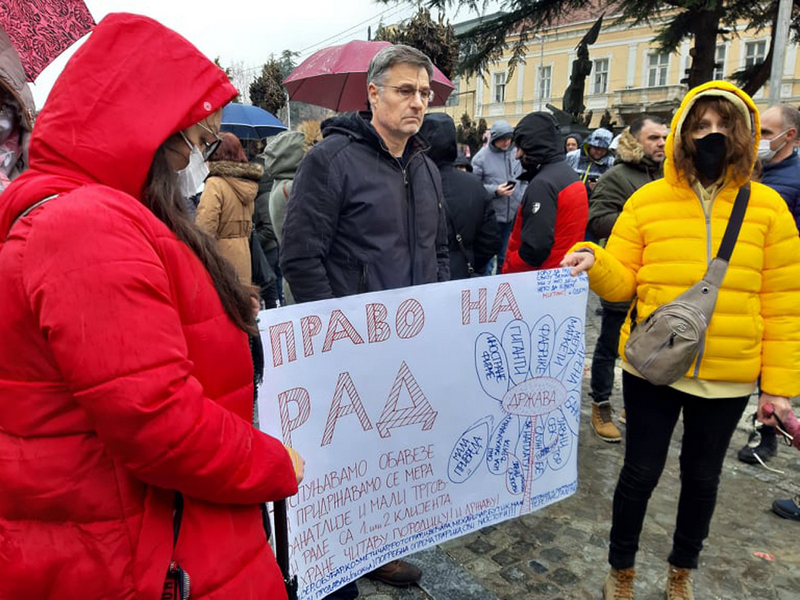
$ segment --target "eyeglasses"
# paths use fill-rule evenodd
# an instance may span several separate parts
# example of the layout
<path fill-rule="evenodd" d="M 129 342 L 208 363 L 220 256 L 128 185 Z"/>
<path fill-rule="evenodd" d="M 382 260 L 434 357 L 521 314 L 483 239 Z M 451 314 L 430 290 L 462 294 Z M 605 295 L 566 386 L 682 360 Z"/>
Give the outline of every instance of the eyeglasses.
<path fill-rule="evenodd" d="M 414 95 L 419 94 L 421 102 L 428 103 L 434 100 L 434 91 L 429 88 L 419 88 L 419 89 L 409 85 L 398 86 L 392 85 L 379 85 L 376 87 L 390 88 L 394 89 L 400 96 L 403 100 L 410 100 Z"/>
<path fill-rule="evenodd" d="M 207 132 L 214 136 L 214 140 L 210 142 L 202 141 L 206 148 L 202 151 L 204 160 L 208 160 L 212 157 L 219 147 L 222 141 L 220 134 L 213 131 L 201 122 L 196 123 Z"/>

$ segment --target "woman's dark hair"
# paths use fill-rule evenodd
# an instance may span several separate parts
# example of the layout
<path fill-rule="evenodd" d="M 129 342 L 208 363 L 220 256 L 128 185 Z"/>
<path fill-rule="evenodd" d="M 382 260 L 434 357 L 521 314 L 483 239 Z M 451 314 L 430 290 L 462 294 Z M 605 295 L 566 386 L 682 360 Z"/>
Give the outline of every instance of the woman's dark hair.
<path fill-rule="evenodd" d="M 208 160 L 209 162 L 216 161 L 226 161 L 243 163 L 247 163 L 248 160 L 242 145 L 238 138 L 233 133 L 227 132 L 221 132 L 221 143 L 217 149 Z"/>
<path fill-rule="evenodd" d="M 225 312 L 238 328 L 252 335 L 258 335 L 253 316 L 253 306 L 250 291 L 240 283 L 232 265 L 219 254 L 216 241 L 199 229 L 190 221 L 181 197 L 175 184 L 175 174 L 168 164 L 165 148 L 163 144 L 157 149 L 146 180 L 142 203 L 175 234 L 180 241 L 187 245 L 199 259 L 209 273 Z"/>
<path fill-rule="evenodd" d="M 712 109 L 730 124 L 730 132 L 727 138 L 725 164 L 727 173 L 726 177 L 738 180 L 746 180 L 750 178 L 755 158 L 753 139 L 753 135 L 741 110 L 730 101 L 722 97 L 712 96 L 698 99 L 690 109 L 682 125 L 680 135 L 680 143 L 676 145 L 674 153 L 676 170 L 691 186 L 700 179 L 694 164 L 697 150 L 691 133 L 696 130 L 702 117 L 708 109 Z"/>

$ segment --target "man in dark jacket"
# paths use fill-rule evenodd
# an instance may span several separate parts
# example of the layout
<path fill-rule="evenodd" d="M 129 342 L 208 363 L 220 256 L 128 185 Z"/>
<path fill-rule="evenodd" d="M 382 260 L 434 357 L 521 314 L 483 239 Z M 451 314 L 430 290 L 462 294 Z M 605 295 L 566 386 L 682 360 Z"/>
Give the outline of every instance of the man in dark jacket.
<path fill-rule="evenodd" d="M 380 50 L 371 61 L 367 75 L 367 93 L 372 112 L 331 119 L 323 131 L 323 140 L 309 151 L 298 170 L 290 196 L 284 228 L 280 260 L 283 273 L 298 303 L 449 280 L 449 267 L 446 225 L 439 172 L 434 163 L 425 155 L 428 145 L 417 135 L 431 96 L 432 63 L 423 53 L 405 45 L 393 45 Z M 420 570 L 404 561 L 393 561 L 367 575 L 391 585 L 406 586 L 419 580 Z M 359 593 L 353 583 L 329 596 L 338 599 L 353 598 Z"/>
<path fill-rule="evenodd" d="M 448 230 L 448 242 L 450 254 L 450 279 L 461 279 L 483 274 L 490 259 L 500 250 L 501 242 L 492 201 L 476 176 L 458 170 L 455 165 L 457 154 L 456 128 L 452 118 L 444 113 L 434 113 L 426 115 L 419 134 L 431 145 L 428 155 L 436 164 L 441 176 Z"/>
<path fill-rule="evenodd" d="M 297 303 L 446 280 L 449 276 L 446 227 L 438 168 L 425 154 L 428 145 L 417 135 L 429 100 L 432 65 L 427 57 L 413 49 L 402 46 L 391 46 L 379 52 L 373 60 L 368 75 L 368 92 L 372 113 L 354 114 L 332 119 L 323 131 L 323 140 L 309 152 L 299 168 L 291 194 L 284 229 L 281 266 Z"/>
<path fill-rule="evenodd" d="M 661 118 L 642 114 L 621 134 L 614 166 L 599 178 L 590 200 L 589 217 L 589 231 L 598 240 L 607 239 L 627 199 L 640 187 L 662 176 L 662 166 L 665 155 L 664 151 L 668 128 Z M 603 307 L 601 330 L 594 352 L 591 369 L 592 427 L 596 435 L 606 442 L 618 442 L 622 439 L 619 430 L 613 422 L 610 398 L 613 389 L 615 364 L 618 353 L 620 330 L 625 319 L 630 303 L 609 303 L 601 300 Z"/>
<path fill-rule="evenodd" d="M 563 142 L 552 116 L 545 112 L 533 112 L 524 117 L 514 129 L 514 141 L 524 172 L 519 179 L 528 183 L 509 241 L 503 273 L 509 273 L 558 267 L 561 260 L 573 244 L 583 240 L 588 216 L 588 201 L 585 187 L 574 172 L 565 162 Z"/>
<path fill-rule="evenodd" d="M 778 192 L 787 204 L 797 224 L 800 228 L 800 158 L 797 153 L 798 131 L 800 131 L 800 111 L 788 105 L 774 105 L 761 113 L 761 137 L 758 152 L 763 171 L 759 181 Z M 749 464 L 765 463 L 778 452 L 778 443 L 774 427 L 762 425 L 751 433 L 747 444 L 738 451 L 738 459 Z"/>
<path fill-rule="evenodd" d="M 761 182 L 777 191 L 786 202 L 800 230 L 800 158 L 797 153 L 798 133 L 800 126 L 800 112 L 794 107 L 787 105 L 777 105 L 769 108 L 761 114 L 761 139 L 759 147 L 759 157 L 762 163 L 763 171 Z"/>

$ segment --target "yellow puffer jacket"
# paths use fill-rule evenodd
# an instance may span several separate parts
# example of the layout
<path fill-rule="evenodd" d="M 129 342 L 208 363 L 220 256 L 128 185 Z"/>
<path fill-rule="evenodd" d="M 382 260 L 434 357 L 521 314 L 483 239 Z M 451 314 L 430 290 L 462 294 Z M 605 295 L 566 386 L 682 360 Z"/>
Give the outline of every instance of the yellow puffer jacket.
<path fill-rule="evenodd" d="M 785 203 L 775 191 L 753 181 L 747 211 L 698 360 L 685 375 L 703 380 L 749 383 L 761 376 L 761 390 L 771 394 L 791 397 L 800 394 L 800 240 L 797 229 Z M 749 96 L 731 84 L 715 81 L 696 88 L 686 96 L 674 118 L 666 144 L 665 177 L 639 189 L 628 201 L 614 227 L 605 249 L 585 242 L 573 247 L 592 246 L 597 262 L 589 271 L 590 285 L 604 299 L 617 302 L 637 298 L 638 319 L 644 318 L 659 306 L 671 301 L 702 278 L 711 259 L 717 254 L 738 190 L 745 182 L 726 179 L 723 187 L 712 201 L 708 217 L 697 194 L 676 172 L 673 161 L 674 138 L 686 114 L 698 95 L 714 94 L 716 90 L 737 95 L 752 115 L 754 157 L 760 135 L 759 113 Z M 622 358 L 630 327 L 629 318 L 623 327 L 619 348 Z"/>

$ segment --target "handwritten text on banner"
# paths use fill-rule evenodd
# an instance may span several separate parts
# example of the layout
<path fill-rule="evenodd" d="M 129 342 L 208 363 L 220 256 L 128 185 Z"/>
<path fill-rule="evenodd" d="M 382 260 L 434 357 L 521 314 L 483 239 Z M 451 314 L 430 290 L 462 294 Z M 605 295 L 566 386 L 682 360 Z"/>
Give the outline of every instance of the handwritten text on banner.
<path fill-rule="evenodd" d="M 306 460 L 306 473 L 297 495 L 288 501 L 291 563 L 300 583 L 300 598 L 316 600 L 388 561 L 475 530 L 535 510 L 572 494 L 577 486 L 577 433 L 584 359 L 583 324 L 588 285 L 585 277 L 572 278 L 564 268 L 516 275 L 479 278 L 362 295 L 261 312 L 260 321 L 267 365 L 259 399 L 262 428 L 297 449 Z"/>

